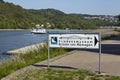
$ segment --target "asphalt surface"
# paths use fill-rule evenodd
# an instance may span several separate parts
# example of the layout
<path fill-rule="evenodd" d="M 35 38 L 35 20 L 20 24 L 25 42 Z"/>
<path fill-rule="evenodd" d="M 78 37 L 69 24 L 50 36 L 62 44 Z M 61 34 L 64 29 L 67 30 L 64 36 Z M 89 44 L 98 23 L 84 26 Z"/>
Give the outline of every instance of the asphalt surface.
<path fill-rule="evenodd" d="M 102 53 L 104 53 L 116 55 L 120 55 L 120 36 L 116 37 L 115 37 L 108 39 L 110 40 L 106 40 L 102 42 Z"/>

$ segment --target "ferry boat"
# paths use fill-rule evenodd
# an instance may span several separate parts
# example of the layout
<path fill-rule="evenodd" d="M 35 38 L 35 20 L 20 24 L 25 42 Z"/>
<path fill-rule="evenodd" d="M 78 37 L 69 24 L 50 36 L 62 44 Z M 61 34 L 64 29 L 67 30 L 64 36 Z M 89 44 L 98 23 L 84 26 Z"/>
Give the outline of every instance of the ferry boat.
<path fill-rule="evenodd" d="M 46 29 L 42 28 L 35 28 L 31 30 L 31 33 L 39 34 L 43 34 L 46 33 Z"/>
<path fill-rule="evenodd" d="M 33 28 L 31 31 L 31 33 L 38 34 L 43 34 L 47 33 L 46 29 L 45 29 L 41 26 L 36 26 L 36 28 Z"/>

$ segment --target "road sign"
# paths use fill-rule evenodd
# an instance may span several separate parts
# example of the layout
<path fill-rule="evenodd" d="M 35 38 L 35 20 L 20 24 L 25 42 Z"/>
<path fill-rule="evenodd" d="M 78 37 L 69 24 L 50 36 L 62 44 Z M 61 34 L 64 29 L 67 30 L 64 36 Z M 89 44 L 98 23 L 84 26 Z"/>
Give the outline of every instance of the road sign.
<path fill-rule="evenodd" d="M 56 47 L 71 48 L 85 48 L 94 49 L 98 49 L 99 47 L 99 34 L 97 33 L 81 33 L 79 34 L 49 34 L 49 47 Z"/>
<path fill-rule="evenodd" d="M 50 57 L 50 46 L 52 48 L 56 47 L 69 48 L 81 48 L 86 49 L 84 48 L 89 49 L 99 49 L 99 73 L 101 73 L 101 33 L 81 33 L 77 34 L 49 34 L 48 43 L 48 67 L 49 69 Z"/>

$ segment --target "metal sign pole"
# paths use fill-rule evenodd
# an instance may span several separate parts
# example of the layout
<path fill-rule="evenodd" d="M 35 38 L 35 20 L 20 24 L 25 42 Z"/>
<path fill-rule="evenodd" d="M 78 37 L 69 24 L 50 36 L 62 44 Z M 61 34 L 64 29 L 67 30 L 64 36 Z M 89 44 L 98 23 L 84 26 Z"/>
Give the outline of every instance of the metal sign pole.
<path fill-rule="evenodd" d="M 99 33 L 99 75 L 101 72 L 101 33 Z"/>
<path fill-rule="evenodd" d="M 50 52 L 49 41 L 49 33 L 48 36 L 48 64 L 47 62 L 48 66 L 49 69 L 50 65 L 49 67 L 50 63 L 49 65 L 50 61 Z"/>

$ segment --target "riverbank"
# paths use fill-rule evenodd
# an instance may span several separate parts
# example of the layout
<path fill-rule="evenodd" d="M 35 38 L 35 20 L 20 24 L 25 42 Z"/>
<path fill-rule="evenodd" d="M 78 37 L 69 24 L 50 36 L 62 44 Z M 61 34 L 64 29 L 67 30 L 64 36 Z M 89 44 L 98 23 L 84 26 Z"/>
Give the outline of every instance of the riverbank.
<path fill-rule="evenodd" d="M 24 54 L 28 52 L 29 51 L 33 50 L 37 50 L 45 46 L 45 44 L 47 43 L 44 42 L 40 43 L 28 46 L 21 48 L 13 50 L 8 51 L 3 54 L 9 54 L 7 55 L 13 54 L 11 55 L 18 54 Z"/>
<path fill-rule="evenodd" d="M 71 65 L 73 64 L 71 62 L 73 62 L 73 60 L 72 59 L 65 58 L 65 61 L 62 61 L 62 62 L 68 61 L 68 63 Z M 10 79 L 10 76 L 15 77 L 15 76 L 19 76 L 20 75 L 21 76 L 20 74 L 22 74 L 20 72 L 16 72 L 19 73 L 19 75 L 12 75 L 12 74 L 5 78 L 4 78 L 4 80 Z M 75 58 L 73 58 L 73 59 L 77 59 L 77 57 L 79 57 L 81 59 L 83 58 L 83 56 L 86 56 L 87 53 L 85 55 L 85 52 L 83 52 L 84 53 L 84 55 L 82 54 L 82 56 L 80 56 L 80 57 L 79 56 L 75 56 Z M 94 57 L 93 54 L 92 54 L 93 52 L 90 53 L 93 57 L 90 57 L 88 56 L 85 59 L 88 59 L 89 58 L 89 59 L 93 59 Z M 60 51 L 57 50 L 55 51 L 53 49 L 55 55 L 58 55 L 58 52 L 60 52 L 61 53 L 61 50 Z M 26 54 L 26 57 L 28 57 L 28 59 L 27 60 L 31 60 L 31 56 L 30 56 L 31 54 L 28 55 L 28 54 Z M 46 59 L 47 59 L 47 54 L 45 53 L 47 51 L 47 49 L 46 50 L 43 50 L 43 54 L 46 54 L 45 56 L 46 56 Z M 24 62 L 24 60 L 21 61 L 21 60 L 18 60 L 18 63 L 22 62 L 23 64 L 27 62 Z M 62 66 L 64 66 L 65 65 L 65 63 L 56 63 L 60 65 L 63 64 Z M 58 59 L 58 61 L 57 60 L 55 62 L 61 62 L 61 60 L 60 59 L 62 58 Z M 35 54 L 36 55 L 35 53 L 41 52 L 41 51 L 36 51 L 34 54 L 31 55 L 34 55 Z M 115 60 L 116 59 L 116 56 L 113 56 Z M 86 64 L 88 68 L 89 67 L 88 64 Z M 53 65 L 56 65 L 56 64 L 54 64 L 54 62 L 53 62 Z M 24 70 L 21 71 L 24 73 Z M 37 58 L 37 56 L 36 57 L 34 56 L 33 57 Z M 111 59 L 111 57 L 107 57 Z M 12 66 L 16 66 L 14 64 Z M 11 67 L 11 65 L 7 67 Z M 27 71 L 29 70 L 26 68 Z M 38 58 L 38 59 L 41 59 L 41 58 Z M 108 63 L 111 63 L 111 62 L 108 62 Z M 69 66 L 68 64 L 66 66 Z M 89 53 L 87 50 L 86 52 L 88 52 Z M 33 70 L 32 72 L 34 72 Z M 27 72 L 26 74 L 28 74 Z M 118 34 L 119 34 L 119 31 Z M 75 52 L 72 52 L 75 53 Z M 91 61 L 91 60 L 88 60 Z M 93 61 L 93 62 L 95 62 Z M 77 63 L 77 64 L 79 64 Z M 83 65 L 84 63 L 82 65 Z M 113 64 L 113 65 L 115 65 Z M 38 66 L 40 66 L 38 65 Z M 6 79 L 6 78 L 8 78 Z M 116 32 L 117 33 L 117 32 Z M 103 34 L 103 33 L 102 33 Z M 110 34 L 109 35 L 110 35 Z M 78 52 L 79 53 L 79 52 Z M 80 52 L 81 53 L 81 52 Z M 53 55 L 53 54 L 52 55 Z M 81 57 L 81 58 L 80 57 Z M 43 60 L 43 59 L 42 60 Z M 45 60 L 45 59 L 44 59 Z M 60 61 L 59 61 L 60 60 Z M 69 61 L 68 61 L 69 60 Z M 71 60 L 71 61 L 70 60 Z M 96 60 L 97 61 L 97 60 Z M 90 62 L 91 63 L 91 62 Z M 30 64 L 29 64 L 30 65 Z M 44 66 L 44 65 L 43 65 Z M 36 66 L 35 66 L 36 67 Z M 21 67 L 22 68 L 22 67 Z M 86 67 L 85 67 L 86 68 Z M 114 69 L 114 68 L 113 68 Z M 1 70 L 2 71 L 2 70 Z M 15 71 L 15 70 L 14 70 Z M 32 76 L 32 75 L 31 76 Z"/>
<path fill-rule="evenodd" d="M 86 30 L 87 32 L 91 32 L 95 33 L 93 32 L 100 33 L 101 33 L 101 38 L 104 39 L 105 39 L 116 36 L 120 36 L 120 32 L 118 30 L 112 29 L 97 29 L 93 30 Z"/>
<path fill-rule="evenodd" d="M 45 45 L 41 48 L 41 46 L 38 47 L 38 45 L 36 48 L 32 49 L 25 54 L 20 54 L 10 60 L 7 60 L 1 63 L 0 66 L 0 80 L 3 76 L 4 77 L 9 74 L 24 67 L 31 65 L 37 62 L 42 61 L 47 59 L 47 44 Z M 51 58 L 56 56 L 59 55 L 63 54 L 67 51 L 64 49 L 53 49 L 55 50 L 51 49 Z"/>
<path fill-rule="evenodd" d="M 46 69 L 47 65 L 47 60 L 31 65 L 16 71 L 2 79 L 3 80 L 19 80 L 17 79 L 24 80 L 28 79 L 35 80 L 39 80 L 50 79 L 54 80 L 58 79 L 65 80 L 73 79 L 77 80 L 119 80 L 120 78 L 116 76 L 120 76 L 120 70 L 119 72 L 120 62 L 120 56 L 118 55 L 111 54 L 107 53 L 102 53 L 101 58 L 102 56 L 101 71 L 105 73 L 101 74 L 103 75 L 95 74 L 96 71 L 98 71 L 98 53 L 93 51 L 75 50 L 70 52 L 69 53 L 69 54 L 58 58 L 53 58 L 53 60 L 50 60 L 51 69 Z M 57 52 L 55 51 L 55 53 L 59 54 L 57 50 Z M 85 69 L 86 70 L 81 70 L 81 69 Z M 120 41 L 118 42 L 119 44 L 120 42 Z M 85 71 L 88 70 L 90 71 Z M 106 41 L 108 41 L 107 39 Z M 52 49 L 54 50 L 56 49 Z M 92 73 L 93 72 L 95 73 Z M 71 76 L 73 77 L 70 77 Z"/>
<path fill-rule="evenodd" d="M 0 31 L 9 30 L 31 30 L 29 29 L 0 29 Z"/>

